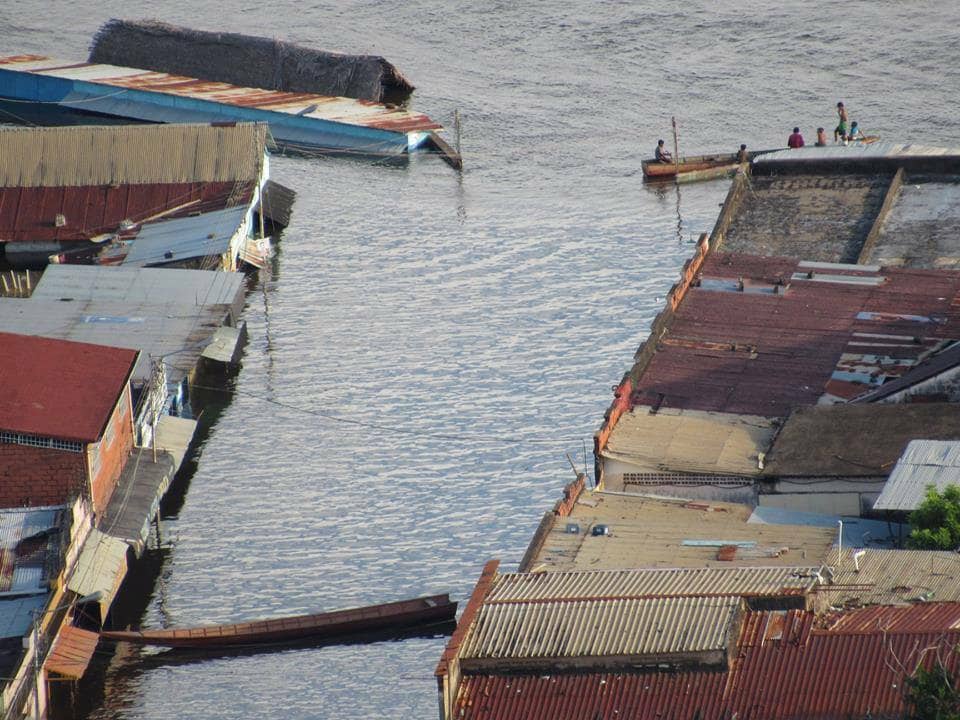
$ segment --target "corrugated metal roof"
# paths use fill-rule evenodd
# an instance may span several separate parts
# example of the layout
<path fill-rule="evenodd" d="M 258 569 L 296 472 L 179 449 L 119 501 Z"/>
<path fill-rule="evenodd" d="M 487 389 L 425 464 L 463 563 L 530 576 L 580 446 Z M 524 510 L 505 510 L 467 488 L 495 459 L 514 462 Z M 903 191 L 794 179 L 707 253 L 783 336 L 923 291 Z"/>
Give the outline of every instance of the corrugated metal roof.
<path fill-rule="evenodd" d="M 254 181 L 236 182 L 148 184 L 128 184 L 104 186 L 24 187 L 0 188 L 0 242 L 14 241 L 23 242 L 57 241 L 62 242 L 101 240 L 106 235 L 118 235 L 125 239 L 136 237 L 146 223 L 160 219 L 186 217 L 230 207 L 249 207 L 256 185 Z"/>
<path fill-rule="evenodd" d="M 846 613 L 833 613 L 818 621 L 819 632 L 842 633 L 906 632 L 929 633 L 951 630 L 960 630 L 960 603 L 924 603 L 906 607 L 876 606 Z"/>
<path fill-rule="evenodd" d="M 202 350 L 210 341 L 216 328 L 229 316 L 236 317 L 242 306 L 244 294 L 244 276 L 240 273 L 196 270 L 53 265 L 47 267 L 30 299 L 0 299 L 0 331 L 10 331 L 142 350 L 142 354 L 133 374 L 138 383 L 147 380 L 150 374 L 150 357 L 164 357 L 170 382 L 179 382 L 193 369 Z"/>
<path fill-rule="evenodd" d="M 671 470 L 681 472 L 699 472 L 740 475 L 754 475 L 758 473 L 758 455 L 766 451 L 777 428 L 774 418 L 688 410 L 667 409 L 653 414 L 647 405 L 637 405 L 619 419 L 602 453 L 603 457 L 628 462 L 645 471 Z"/>
<path fill-rule="evenodd" d="M 742 602 L 738 596 L 635 599 L 602 599 L 569 601 L 486 603 L 482 608 L 460 655 L 462 667 L 467 668 L 466 659 L 538 659 L 543 661 L 608 656 L 634 656 L 723 651 L 734 633 L 733 624 Z"/>
<path fill-rule="evenodd" d="M 0 595 L 46 594 L 49 589 L 49 572 L 57 572 L 59 564 L 59 535 L 63 522 L 63 508 L 59 506 L 0 510 Z"/>
<path fill-rule="evenodd" d="M 911 511 L 917 508 L 923 501 L 927 487 L 931 485 L 941 492 L 949 485 L 960 485 L 960 441 L 913 440 L 907 446 L 887 480 L 880 495 L 874 504 L 874 510 L 888 510 Z"/>
<path fill-rule="evenodd" d="M 486 602 L 520 602 L 601 598 L 641 598 L 671 596 L 685 597 L 715 595 L 762 596 L 785 594 L 797 594 L 814 584 L 817 567 L 781 567 L 684 568 L 665 568 L 578 572 L 523 573 L 498 575 Z"/>
<path fill-rule="evenodd" d="M 732 279 L 773 288 L 789 281 L 791 287 L 780 293 L 722 291 L 701 287 L 689 288 L 630 397 L 633 405 L 700 410 L 773 417 L 784 416 L 797 406 L 813 405 L 832 392 L 847 392 L 850 378 L 857 379 L 851 397 L 871 388 L 872 375 L 894 378 L 915 366 L 924 352 L 960 337 L 960 273 L 954 271 L 882 268 L 877 276 L 884 280 L 880 285 L 788 280 L 798 269 L 800 260 L 714 252 L 705 261 L 700 278 Z M 855 266 L 844 274 L 857 278 L 865 272 Z M 850 374 L 851 367 L 864 369 L 860 374 Z"/>
<path fill-rule="evenodd" d="M 859 476 L 882 477 L 891 472 L 900 454 L 910 441 L 918 436 L 939 439 L 960 438 L 960 416 L 954 403 L 913 403 L 907 404 L 832 405 L 802 408 L 791 414 L 776 439 L 768 456 L 765 473 L 772 476 Z"/>
<path fill-rule="evenodd" d="M 423 114 L 409 111 L 401 107 L 354 99 L 241 87 L 223 83 L 133 68 L 85 63 L 72 63 L 41 56 L 16 56 L 0 59 L 0 68 L 4 69 L 84 82 L 104 86 L 105 95 L 121 96 L 124 89 L 139 90 L 223 104 L 243 108 L 252 108 L 290 115 L 403 133 L 436 129 L 439 125 Z"/>
<path fill-rule="evenodd" d="M 0 599 L 0 639 L 24 637 L 31 628 L 34 619 L 38 613 L 42 612 L 49 598 L 49 594 L 41 593 L 23 597 L 6 598 Z"/>
<path fill-rule="evenodd" d="M 899 717 L 904 710 L 904 677 L 920 664 L 928 668 L 941 661 L 948 673 L 955 674 L 960 667 L 956 646 L 960 632 L 942 629 L 938 632 L 919 632 L 909 626 L 907 631 L 839 632 L 815 630 L 812 613 L 789 611 L 774 613 L 749 613 L 742 627 L 736 654 L 727 673 L 707 672 L 573 673 L 526 675 L 504 674 L 468 676 L 461 681 L 453 716 L 461 720 L 567 719 L 614 720 L 625 718 L 644 720 L 707 718 L 762 718 L 766 720 L 795 720 L 803 718 L 842 720 L 852 717 Z"/>
<path fill-rule="evenodd" d="M 720 716 L 710 712 L 719 707 L 727 678 L 724 672 L 608 673 L 512 675 L 480 675 L 463 677 L 451 718 L 463 720 L 693 720 L 699 708 L 702 720 L 712 720 Z"/>
<path fill-rule="evenodd" d="M 844 548 L 839 563 L 835 550 L 828 561 L 833 573 L 833 582 L 816 586 L 815 591 L 826 604 L 838 607 L 875 604 L 896 605 L 921 601 L 960 602 L 960 555 L 953 552 L 933 551 L 868 549 L 860 550 Z M 859 555 L 855 564 L 854 551 Z"/>
<path fill-rule="evenodd" d="M 103 603 L 108 607 L 126 573 L 127 564 L 126 560 L 127 544 L 121 540 L 110 536 L 93 527 L 84 543 L 73 572 L 68 580 L 67 587 L 81 596 L 87 596 L 99 592 L 107 602 Z"/>
<path fill-rule="evenodd" d="M 244 224 L 248 209 L 245 205 L 217 211 L 213 211 L 197 216 L 192 216 L 145 224 L 130 244 L 130 248 L 121 265 L 138 267 L 164 264 L 198 257 L 222 255 L 229 249 L 231 240 L 238 232 L 245 231 Z"/>
<path fill-rule="evenodd" d="M 0 187 L 36 187 L 103 186 L 137 184 L 182 184 L 202 182 L 256 181 L 261 174 L 266 147 L 267 123 L 237 123 L 232 125 L 214 126 L 203 124 L 79 126 L 39 128 L 0 127 Z"/>
<path fill-rule="evenodd" d="M 4 388 L 0 398 L 0 430 L 31 435 L 91 443 L 99 439 L 124 389 L 137 358 L 136 352 L 126 349 L 0 332 L 0 387 Z"/>
<path fill-rule="evenodd" d="M 99 640 L 99 634 L 68 625 L 63 625 L 60 630 L 48 654 L 44 664 L 45 670 L 74 679 L 82 678 L 92 658 Z"/>

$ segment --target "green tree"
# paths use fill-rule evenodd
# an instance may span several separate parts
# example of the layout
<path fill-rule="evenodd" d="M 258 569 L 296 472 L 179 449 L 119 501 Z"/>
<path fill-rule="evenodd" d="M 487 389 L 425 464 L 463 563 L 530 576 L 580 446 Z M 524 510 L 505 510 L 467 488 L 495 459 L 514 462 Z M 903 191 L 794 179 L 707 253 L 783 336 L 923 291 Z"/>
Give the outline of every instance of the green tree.
<path fill-rule="evenodd" d="M 905 688 L 905 702 L 908 713 L 906 717 L 912 720 L 960 720 L 960 695 L 955 685 L 955 679 L 942 667 L 938 666 L 929 670 L 919 667 L 914 674 L 906 679 Z"/>
<path fill-rule="evenodd" d="M 909 521 L 912 528 L 907 544 L 914 549 L 945 550 L 954 550 L 960 547 L 960 485 L 948 485 L 941 494 L 934 486 L 930 485 L 926 490 L 925 498 L 919 507 L 910 514 Z"/>

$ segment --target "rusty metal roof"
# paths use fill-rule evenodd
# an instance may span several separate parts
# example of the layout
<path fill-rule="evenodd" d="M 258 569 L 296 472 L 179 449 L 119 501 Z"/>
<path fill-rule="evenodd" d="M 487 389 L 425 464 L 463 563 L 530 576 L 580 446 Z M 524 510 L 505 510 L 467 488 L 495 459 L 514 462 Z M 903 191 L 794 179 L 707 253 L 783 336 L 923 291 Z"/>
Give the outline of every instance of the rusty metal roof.
<path fill-rule="evenodd" d="M 778 417 L 788 414 L 793 408 L 826 400 L 846 400 L 906 372 L 928 354 L 960 337 L 960 272 L 889 268 L 835 264 L 826 267 L 797 260 L 715 252 L 709 255 L 700 274 L 700 286 L 691 287 L 678 307 L 632 395 L 632 404 Z"/>
<path fill-rule="evenodd" d="M 960 603 L 952 602 L 934 603 L 905 606 L 875 606 L 845 613 L 833 613 L 818 621 L 818 627 L 824 632 L 857 633 L 886 632 L 908 632 L 925 633 L 949 630 L 960 630 Z"/>
<path fill-rule="evenodd" d="M 126 239 L 135 238 L 143 225 L 163 219 L 188 217 L 230 207 L 248 205 L 257 184 L 253 181 L 235 182 L 102 185 L 98 186 L 28 187 L 0 187 L 0 243 L 10 241 L 84 241 L 116 233 Z"/>
<path fill-rule="evenodd" d="M 870 622 L 867 616 L 853 617 L 846 628 L 817 629 L 813 613 L 794 611 L 748 613 L 742 626 L 735 655 L 728 672 L 666 672 L 546 674 L 528 675 L 507 674 L 466 676 L 462 679 L 453 716 L 462 720 L 569 719 L 588 717 L 592 720 L 688 718 L 762 718 L 766 720 L 792 720 L 815 717 L 821 720 L 845 720 L 850 717 L 899 715 L 904 709 L 903 685 L 906 675 L 920 664 L 930 668 L 937 660 L 952 674 L 960 670 L 960 658 L 955 649 L 960 632 L 951 628 L 958 614 L 955 609 L 930 610 L 913 626 L 907 618 L 910 612 L 877 611 L 872 617 L 890 615 L 890 626 L 867 630 L 860 622 Z"/>
<path fill-rule="evenodd" d="M 600 598 L 581 600 L 487 602 L 482 607 L 460 654 L 461 665 L 466 671 L 470 660 L 486 660 L 500 667 L 502 661 L 522 660 L 549 663 L 564 659 L 588 660 L 610 656 L 627 656 L 632 657 L 725 650 L 735 632 L 735 623 L 742 601 L 738 596 L 684 597 L 629 599 Z"/>
<path fill-rule="evenodd" d="M 4 390 L 0 397 L 0 430 L 12 433 L 90 443 L 99 439 L 129 379 L 138 355 L 136 350 L 0 332 L 0 385 Z"/>
<path fill-rule="evenodd" d="M 37 55 L 23 55 L 0 58 L 0 68 L 52 77 L 103 85 L 105 89 L 116 88 L 114 93 L 118 95 L 125 89 L 134 89 L 241 107 L 254 108 L 292 115 L 403 133 L 436 129 L 441 127 L 424 114 L 409 111 L 401 107 L 348 98 L 250 88 L 134 68 L 64 61 Z"/>

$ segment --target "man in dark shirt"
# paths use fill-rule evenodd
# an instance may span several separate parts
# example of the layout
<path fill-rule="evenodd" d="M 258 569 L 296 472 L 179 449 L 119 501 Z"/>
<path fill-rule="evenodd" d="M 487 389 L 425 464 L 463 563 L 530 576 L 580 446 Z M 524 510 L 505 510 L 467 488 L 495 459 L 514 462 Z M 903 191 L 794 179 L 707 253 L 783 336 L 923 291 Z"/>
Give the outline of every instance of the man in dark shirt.
<path fill-rule="evenodd" d="M 655 152 L 655 159 L 660 162 L 665 163 L 669 163 L 673 162 L 671 154 L 664 146 L 664 139 L 659 139 Z"/>
<path fill-rule="evenodd" d="M 805 143 L 800 131 L 799 127 L 795 127 L 792 134 L 788 137 L 788 147 L 792 149 L 802 148 Z"/>

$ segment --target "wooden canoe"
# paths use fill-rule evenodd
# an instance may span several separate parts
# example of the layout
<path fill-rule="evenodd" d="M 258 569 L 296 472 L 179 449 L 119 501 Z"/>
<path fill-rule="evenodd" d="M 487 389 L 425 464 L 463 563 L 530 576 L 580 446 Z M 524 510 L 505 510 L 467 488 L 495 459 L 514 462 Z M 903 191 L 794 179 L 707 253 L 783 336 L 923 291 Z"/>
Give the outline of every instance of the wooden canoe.
<path fill-rule="evenodd" d="M 664 163 L 651 159 L 641 161 L 644 177 L 648 179 L 673 179 L 679 174 L 702 171 L 720 167 L 733 165 L 737 164 L 736 153 L 727 153 L 725 154 L 718 154 L 691 156 L 681 156 L 678 163 Z"/>
<path fill-rule="evenodd" d="M 454 619 L 457 605 L 447 594 L 442 594 L 363 607 L 346 609 L 322 613 L 261 620 L 232 624 L 140 631 L 101 631 L 100 637 L 110 640 L 178 648 L 212 648 L 270 644 L 308 639 L 316 639 L 415 627 L 422 625 L 446 622 Z"/>

